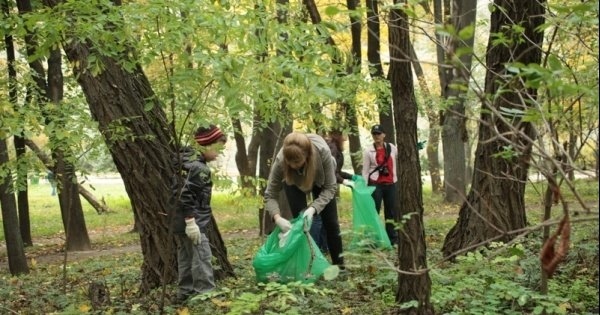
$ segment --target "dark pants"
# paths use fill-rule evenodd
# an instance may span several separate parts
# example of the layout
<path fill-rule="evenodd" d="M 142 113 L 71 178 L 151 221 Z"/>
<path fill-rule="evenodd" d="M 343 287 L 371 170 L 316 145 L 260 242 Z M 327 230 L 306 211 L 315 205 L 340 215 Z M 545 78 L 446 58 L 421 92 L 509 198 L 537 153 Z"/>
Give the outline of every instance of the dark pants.
<path fill-rule="evenodd" d="M 323 226 L 322 220 L 320 215 L 314 215 L 312 223 L 310 229 L 310 234 L 313 239 L 323 254 L 327 254 L 329 251 L 327 243 L 327 234 L 325 229 Z"/>
<path fill-rule="evenodd" d="M 343 250 L 337 211 L 336 199 L 334 197 L 319 214 L 321 218 L 323 226 L 327 235 L 327 242 L 331 256 L 332 263 L 336 265 L 343 265 L 344 263 L 343 257 L 340 256 Z M 284 190 L 286 194 L 292 215 L 294 218 L 298 216 L 300 212 L 307 208 L 306 194 L 295 185 L 288 185 L 284 184 Z M 314 187 L 312 191 L 313 197 L 316 199 L 319 195 L 321 191 L 321 187 Z"/>
<path fill-rule="evenodd" d="M 396 183 L 392 184 L 375 184 L 371 183 L 370 186 L 375 186 L 375 191 L 371 194 L 375 202 L 375 207 L 379 215 L 381 206 L 383 200 L 384 208 L 384 217 L 386 222 L 385 225 L 387 234 L 392 244 L 397 244 L 397 233 L 394 224 L 386 221 L 396 222 L 396 213 L 395 209 L 396 197 L 396 187 L 397 187 Z"/>

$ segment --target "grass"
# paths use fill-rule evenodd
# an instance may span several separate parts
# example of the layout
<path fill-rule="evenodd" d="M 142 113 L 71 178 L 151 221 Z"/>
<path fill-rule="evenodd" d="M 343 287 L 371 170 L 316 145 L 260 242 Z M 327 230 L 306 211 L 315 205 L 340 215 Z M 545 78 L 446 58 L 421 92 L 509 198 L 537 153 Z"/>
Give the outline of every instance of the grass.
<path fill-rule="evenodd" d="M 550 283 L 550 295 L 542 296 L 536 293 L 539 276 L 539 232 L 517 243 L 508 251 L 495 251 L 488 259 L 485 249 L 476 255 L 467 256 L 455 264 L 436 264 L 442 258 L 439 250 L 446 234 L 456 221 L 459 206 L 444 204 L 440 196 L 435 196 L 425 187 L 424 195 L 425 227 L 429 265 L 436 265 L 432 271 L 432 300 L 437 312 L 451 314 L 504 313 L 509 314 L 536 313 L 540 308 L 549 314 L 584 314 L 598 305 L 597 287 L 598 279 L 598 220 L 578 224 L 572 230 L 572 247 L 566 260 Z M 217 290 L 190 303 L 187 309 L 168 305 L 164 312 L 168 314 L 318 314 L 385 314 L 395 307 L 396 273 L 390 269 L 396 255 L 394 251 L 365 253 L 346 252 L 350 274 L 332 281 L 321 281 L 311 285 L 296 283 L 281 285 L 276 283 L 256 284 L 252 260 L 264 240 L 257 235 L 258 209 L 260 200 L 244 198 L 233 193 L 215 193 L 211 204 L 222 234 L 231 236 L 225 240 L 230 260 L 238 277 L 219 281 Z M 86 290 L 91 279 L 104 281 L 110 289 L 112 300 L 105 313 L 122 314 L 138 314 L 157 313 L 162 291 L 155 290 L 144 296 L 138 296 L 142 255 L 136 252 L 93 259 L 69 261 L 65 275 L 61 265 L 36 263 L 28 275 L 11 278 L 6 270 L 0 274 L 0 301 L 11 301 L 0 305 L 0 313 L 20 310 L 25 314 L 36 313 L 75 314 L 92 312 Z M 83 200 L 86 223 L 95 247 L 105 248 L 138 242 L 136 234 L 125 233 L 133 224 L 131 210 L 122 186 L 96 184 L 94 194 L 105 200 L 112 213 L 99 215 Z M 34 243 L 42 239 L 61 237 L 62 224 L 56 198 L 50 196 L 50 187 L 43 183 L 30 189 L 30 201 Z M 541 216 L 540 193 L 546 187 L 540 183 L 528 185 L 526 191 L 529 222 L 537 222 Z M 342 188 L 339 209 L 341 227 L 348 229 L 351 223 L 350 189 Z M 598 203 L 598 182 L 578 180 L 575 184 L 587 203 Z M 40 255 L 44 249 L 43 245 L 25 249 L 30 256 Z M 565 198 L 575 207 L 575 198 L 565 190 Z M 562 211 L 556 206 L 552 216 L 559 217 Z M 167 298 L 177 290 L 169 284 Z M 343 234 L 345 244 L 349 244 L 349 234 Z"/>
<path fill-rule="evenodd" d="M 100 234 L 104 233 L 109 237 L 114 226 L 129 226 L 133 227 L 133 215 L 128 197 L 122 184 L 108 183 L 104 184 L 84 185 L 84 187 L 94 194 L 97 199 L 103 200 L 112 212 L 100 215 L 96 211 L 85 199 L 81 198 L 82 206 L 86 223 L 88 230 L 93 230 Z M 51 196 L 51 187 L 46 181 L 42 181 L 37 185 L 30 185 L 28 192 L 30 209 L 30 219 L 32 238 L 34 239 L 54 237 L 61 237 L 64 233 L 58 198 L 57 196 Z M 3 228 L 0 228 L 0 240 L 4 241 L 4 235 Z"/>

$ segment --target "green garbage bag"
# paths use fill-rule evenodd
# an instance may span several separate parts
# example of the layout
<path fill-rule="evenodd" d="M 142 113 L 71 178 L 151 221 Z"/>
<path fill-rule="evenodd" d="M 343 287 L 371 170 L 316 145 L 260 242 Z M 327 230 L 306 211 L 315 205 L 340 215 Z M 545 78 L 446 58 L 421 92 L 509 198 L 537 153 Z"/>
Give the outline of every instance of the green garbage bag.
<path fill-rule="evenodd" d="M 262 282 L 275 281 L 283 283 L 298 281 L 309 283 L 315 282 L 328 268 L 332 267 L 323 255 L 308 232 L 310 226 L 305 226 L 305 221 L 301 215 L 291 221 L 292 227 L 284 237 L 280 237 L 281 229 L 277 226 L 271 234 L 270 234 L 253 259 L 253 266 L 255 270 L 257 281 Z"/>
<path fill-rule="evenodd" d="M 354 188 L 352 189 L 353 227 L 353 234 L 350 248 L 355 249 L 368 247 L 375 248 L 388 249 L 393 248 L 385 229 L 384 225 L 375 208 L 375 203 L 371 195 L 376 188 L 372 186 L 368 186 L 365 180 L 362 176 L 358 176 L 354 181 Z"/>

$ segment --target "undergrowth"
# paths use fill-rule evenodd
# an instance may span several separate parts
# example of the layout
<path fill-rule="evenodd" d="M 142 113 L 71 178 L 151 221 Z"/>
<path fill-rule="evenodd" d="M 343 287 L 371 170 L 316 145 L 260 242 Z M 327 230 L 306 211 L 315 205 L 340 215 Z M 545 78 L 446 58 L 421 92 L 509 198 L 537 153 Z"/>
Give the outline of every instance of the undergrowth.
<path fill-rule="evenodd" d="M 225 222 L 222 234 L 230 234 L 225 240 L 229 258 L 237 276 L 218 281 L 215 291 L 194 298 L 184 306 L 172 304 L 176 290 L 175 284 L 168 285 L 163 300 L 163 291 L 159 288 L 142 294 L 140 290 L 142 255 L 138 252 L 69 262 L 65 269 L 58 263 L 47 264 L 32 263 L 30 274 L 13 277 L 7 273 L 0 274 L 0 314 L 159 314 L 162 300 L 164 304 L 163 313 L 169 314 L 389 314 L 399 306 L 395 304 L 397 276 L 392 269 L 396 261 L 396 251 L 370 252 L 345 252 L 348 272 L 331 281 L 320 280 L 314 284 L 294 283 L 282 284 L 274 283 L 262 284 L 255 281 L 252 260 L 264 240 L 252 231 L 237 235 L 232 232 L 251 228 L 256 212 L 245 213 L 242 202 L 220 197 L 215 199 L 215 212 L 219 213 L 218 222 Z M 598 314 L 598 226 L 596 221 L 579 223 L 572 229 L 572 245 L 568 254 L 549 283 L 548 294 L 540 294 L 540 273 L 539 252 L 541 245 L 541 231 L 535 231 L 508 246 L 497 243 L 457 258 L 456 262 L 443 261 L 440 251 L 445 235 L 456 219 L 457 207 L 443 204 L 438 199 L 425 197 L 425 229 L 432 286 L 431 301 L 437 314 Z M 87 292 L 89 285 L 93 280 L 105 283 L 110 294 L 110 302 L 100 310 L 93 310 Z M 135 242 L 136 238 L 129 233 L 104 239 L 97 247 L 106 248 Z M 348 191 L 342 191 L 340 215 L 342 225 L 348 227 L 350 216 Z M 528 217 L 539 216 L 540 212 L 534 209 L 528 212 Z M 349 235 L 345 235 L 344 244 L 348 244 Z M 531 191 L 528 198 L 537 198 Z M 234 225 L 241 218 L 246 222 Z"/>

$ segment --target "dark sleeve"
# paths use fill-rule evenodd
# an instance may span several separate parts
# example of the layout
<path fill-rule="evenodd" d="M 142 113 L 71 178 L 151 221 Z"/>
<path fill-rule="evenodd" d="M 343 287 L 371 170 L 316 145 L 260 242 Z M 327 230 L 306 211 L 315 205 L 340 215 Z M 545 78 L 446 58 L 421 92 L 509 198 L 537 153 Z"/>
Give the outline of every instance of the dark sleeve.
<path fill-rule="evenodd" d="M 343 166 L 344 160 L 343 153 L 339 151 L 337 147 L 332 141 L 328 141 L 327 143 L 329 146 L 332 156 L 334 159 L 336 163 L 335 173 L 336 177 L 336 183 L 341 184 L 345 178 L 342 171 L 341 170 Z"/>
<path fill-rule="evenodd" d="M 345 179 L 352 179 L 353 176 L 354 175 L 346 172 L 340 171 L 338 176 L 343 180 L 338 182 L 340 183 Z"/>
<path fill-rule="evenodd" d="M 199 226 L 202 227 L 209 223 L 212 214 L 212 210 L 210 205 L 212 189 L 212 185 L 210 168 L 204 164 L 202 166 L 195 168 L 192 172 L 186 187 L 193 193 L 193 200 L 189 202 L 194 204 L 194 216 Z"/>

